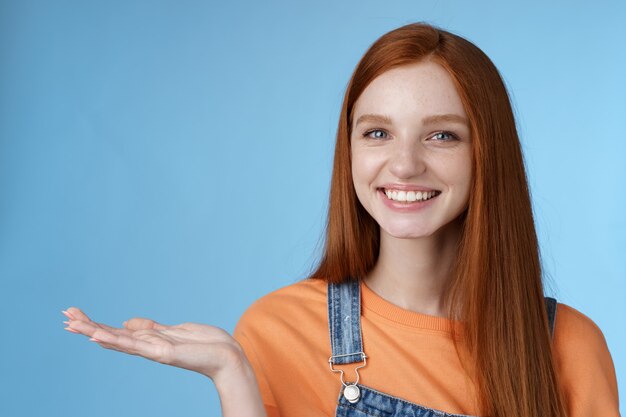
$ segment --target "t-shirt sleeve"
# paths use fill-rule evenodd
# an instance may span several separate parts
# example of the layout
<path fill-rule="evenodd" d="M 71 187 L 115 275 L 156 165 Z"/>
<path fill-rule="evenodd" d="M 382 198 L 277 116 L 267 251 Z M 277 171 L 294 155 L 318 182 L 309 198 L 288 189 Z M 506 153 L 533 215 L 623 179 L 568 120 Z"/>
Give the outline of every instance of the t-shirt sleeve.
<path fill-rule="evenodd" d="M 569 417 L 620 417 L 619 406 L 617 380 L 613 361 L 603 334 L 599 327 L 588 317 L 577 310 L 559 302 L 556 317 L 554 339 L 555 358 L 561 384 L 563 388 Z"/>
<path fill-rule="evenodd" d="M 249 312 L 246 312 L 239 321 L 233 333 L 233 337 L 236 339 L 243 349 L 254 371 L 258 383 L 264 406 L 266 411 L 267 417 L 280 417 L 280 414 L 270 387 L 265 376 L 263 365 L 255 350 L 253 343 L 249 339 L 246 334 L 246 328 L 249 324 Z"/>

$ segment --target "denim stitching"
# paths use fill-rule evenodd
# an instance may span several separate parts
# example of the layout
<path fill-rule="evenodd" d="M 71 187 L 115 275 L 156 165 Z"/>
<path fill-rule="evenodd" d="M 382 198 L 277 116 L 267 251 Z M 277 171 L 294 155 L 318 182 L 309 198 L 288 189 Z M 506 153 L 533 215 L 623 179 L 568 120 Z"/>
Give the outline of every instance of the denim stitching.
<path fill-rule="evenodd" d="M 329 314 L 331 322 L 331 340 L 334 354 L 335 345 L 341 347 L 344 343 L 335 343 L 344 336 L 341 331 L 343 323 L 343 315 L 341 311 L 341 297 L 339 285 L 343 285 L 344 292 L 349 287 L 351 296 L 350 323 L 351 348 L 349 353 L 355 352 L 354 345 L 360 343 L 360 348 L 355 351 L 363 351 L 362 327 L 360 323 L 361 304 L 359 280 L 352 282 L 345 282 L 336 286 L 330 283 L 329 290 L 332 295 L 329 299 L 332 305 L 328 307 L 333 313 Z M 369 391 L 374 398 L 378 396 L 389 399 L 391 403 L 397 402 L 414 410 L 419 410 L 440 417 L 476 417 L 470 415 L 454 414 L 426 407 L 379 391 L 361 384 L 356 384 L 366 392 Z M 336 415 L 341 410 L 353 410 L 372 417 L 385 417 L 379 410 L 365 406 L 361 409 L 358 403 L 354 405 L 342 403 L 343 388 L 339 393 L 337 402 Z M 556 298 L 545 297 L 546 307 L 548 311 L 548 318 L 551 337 L 553 337 L 556 318 L 557 306 Z"/>
<path fill-rule="evenodd" d="M 360 323 L 360 289 L 358 280 L 354 280 L 338 284 L 328 284 L 329 313 L 329 327 L 331 338 L 331 347 L 333 356 L 338 355 L 355 353 L 363 351 L 362 331 Z M 354 355 L 334 359 L 333 364 L 346 364 L 353 363 L 363 360 L 359 355 Z M 344 323 L 349 319 L 350 323 Z"/>
<path fill-rule="evenodd" d="M 421 410 L 425 412 L 429 412 L 441 417 L 478 417 L 472 415 L 456 414 L 450 413 L 440 410 L 431 408 L 415 403 L 405 400 L 401 398 L 386 394 L 368 386 L 361 384 L 356 384 L 365 391 L 370 391 L 379 396 L 390 398 L 392 402 L 395 401 L 402 403 L 410 407 L 415 408 Z M 365 410 L 352 405 L 344 404 L 337 404 L 345 408 L 350 408 L 370 415 L 374 415 Z M 341 392 L 338 399 L 341 400 Z"/>
<path fill-rule="evenodd" d="M 375 417 L 384 417 L 383 415 L 378 413 L 376 414 L 372 414 L 369 410 L 365 410 L 357 408 L 353 406 L 341 404 L 338 404 L 337 409 L 342 408 L 346 410 L 354 410 L 360 412 L 360 413 Z M 373 410 L 376 411 L 378 410 Z"/>
<path fill-rule="evenodd" d="M 405 404 L 412 407 L 425 411 L 431 412 L 442 417 L 445 417 L 446 415 L 454 417 L 476 417 L 474 416 L 470 416 L 454 414 L 446 414 L 446 412 L 440 410 L 434 409 L 402 399 L 402 398 L 391 396 L 393 395 L 386 394 L 379 391 L 370 387 L 358 383 L 358 386 L 370 391 L 380 396 L 389 398 L 393 401 L 397 401 Z"/>

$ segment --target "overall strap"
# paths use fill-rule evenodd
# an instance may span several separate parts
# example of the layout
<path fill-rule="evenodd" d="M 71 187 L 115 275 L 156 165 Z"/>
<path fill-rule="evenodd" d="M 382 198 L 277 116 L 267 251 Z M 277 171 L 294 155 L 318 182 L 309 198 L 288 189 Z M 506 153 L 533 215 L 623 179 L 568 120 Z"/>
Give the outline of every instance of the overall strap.
<path fill-rule="evenodd" d="M 357 278 L 338 284 L 328 283 L 328 311 L 330 338 L 332 351 L 331 364 L 349 364 L 362 361 L 364 356 L 362 338 L 360 319 L 361 313 L 360 282 Z"/>
<path fill-rule="evenodd" d="M 357 278 L 349 281 L 338 284 L 328 283 L 328 317 L 330 338 L 332 353 L 331 364 L 349 364 L 363 361 L 364 356 L 360 318 L 361 314 L 361 301 L 360 282 Z M 553 338 L 557 307 L 557 299 L 550 297 L 544 297 L 547 312 L 550 334 Z"/>
<path fill-rule="evenodd" d="M 548 318 L 550 333 L 551 337 L 555 336 L 554 335 L 554 328 L 556 316 L 557 304 L 557 299 L 550 297 L 545 297 L 545 301 L 546 305 Z"/>

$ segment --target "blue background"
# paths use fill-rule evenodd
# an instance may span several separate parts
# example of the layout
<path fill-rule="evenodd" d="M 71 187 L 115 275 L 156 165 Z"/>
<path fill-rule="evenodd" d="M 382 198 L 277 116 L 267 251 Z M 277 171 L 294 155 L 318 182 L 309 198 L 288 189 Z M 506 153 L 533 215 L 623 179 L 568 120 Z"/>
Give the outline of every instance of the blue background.
<path fill-rule="evenodd" d="M 189 321 L 215 324 L 231 332 L 245 307 L 264 294 L 304 277 L 317 260 L 325 217 L 335 132 L 342 96 L 352 70 L 369 45 L 383 33 L 409 22 L 428 21 L 469 38 L 493 59 L 510 87 L 525 152 L 550 294 L 588 315 L 602 329 L 615 362 L 622 399 L 626 383 L 626 220 L 626 146 L 624 122 L 626 115 L 626 7 L 624 2 L 542 1 L 380 1 L 358 0 L 302 2 L 86 1 L 0 1 L 0 324 L 0 416 L 203 416 L 219 414 L 219 399 L 209 378 L 105 349 L 63 330 L 61 310 L 76 304 L 97 320 L 116 325 L 137 315 L 172 324 Z"/>

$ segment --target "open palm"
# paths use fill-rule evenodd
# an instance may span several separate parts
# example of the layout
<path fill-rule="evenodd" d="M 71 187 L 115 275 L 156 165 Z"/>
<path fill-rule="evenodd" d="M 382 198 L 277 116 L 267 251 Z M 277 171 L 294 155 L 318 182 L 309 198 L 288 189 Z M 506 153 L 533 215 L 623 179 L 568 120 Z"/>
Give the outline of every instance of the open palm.
<path fill-rule="evenodd" d="M 117 328 L 93 321 L 77 307 L 71 307 L 63 313 L 68 317 L 67 330 L 88 336 L 105 348 L 143 357 L 154 361 L 198 372 L 214 379 L 223 372 L 229 372 L 238 368 L 247 360 L 238 342 L 223 329 L 208 325 L 193 323 L 187 323 L 171 326 L 161 324 L 147 318 L 133 318 L 124 323 L 124 327 Z"/>

